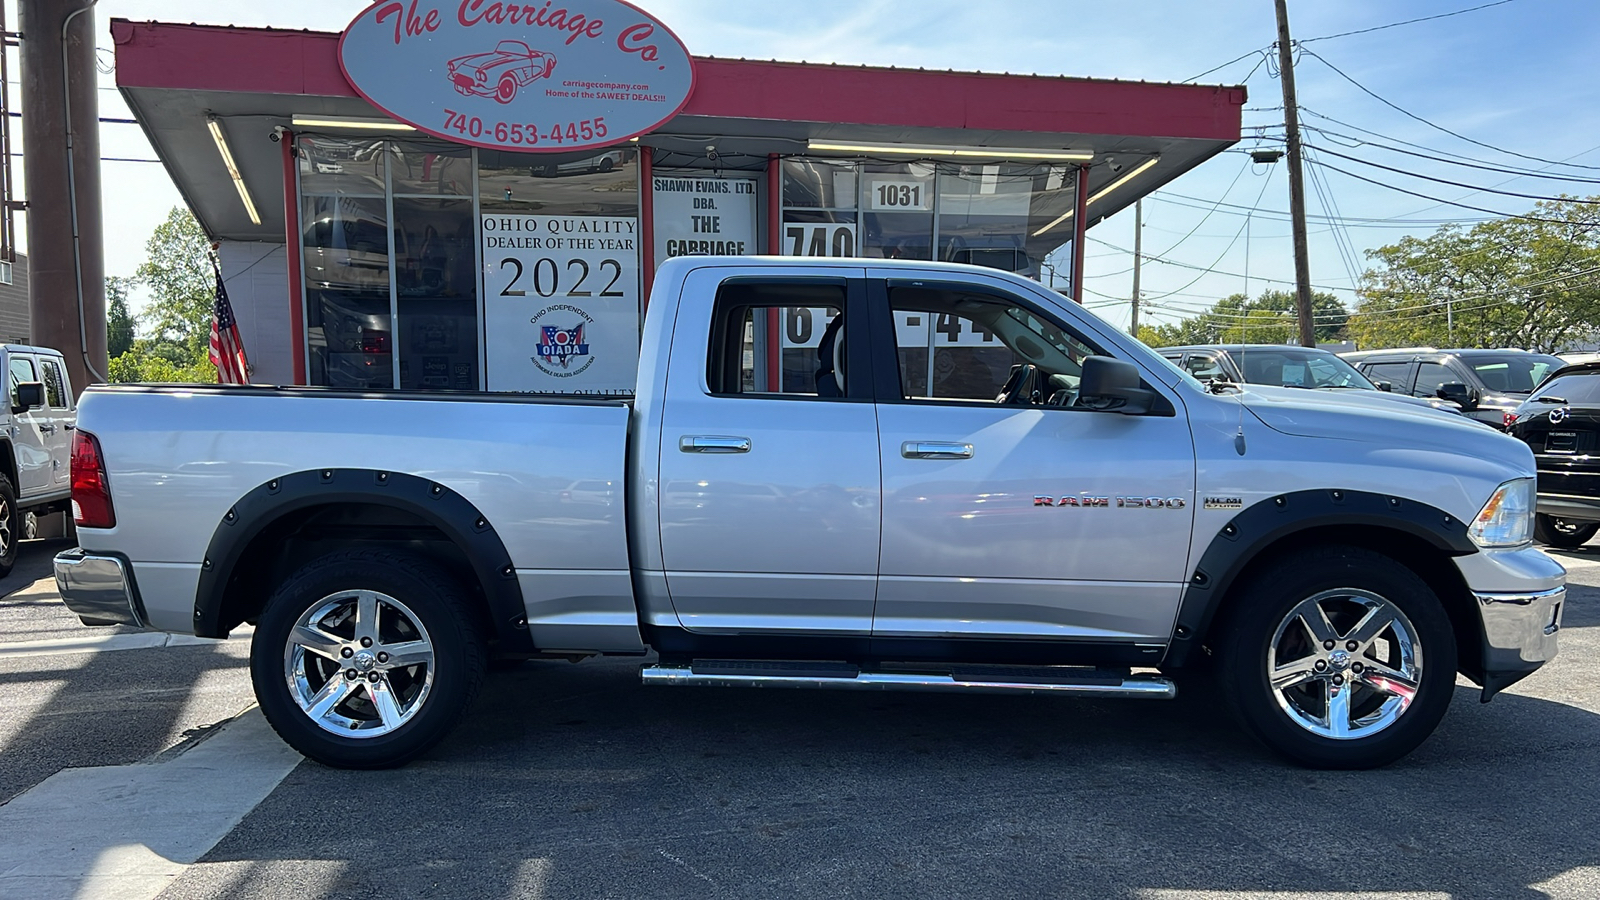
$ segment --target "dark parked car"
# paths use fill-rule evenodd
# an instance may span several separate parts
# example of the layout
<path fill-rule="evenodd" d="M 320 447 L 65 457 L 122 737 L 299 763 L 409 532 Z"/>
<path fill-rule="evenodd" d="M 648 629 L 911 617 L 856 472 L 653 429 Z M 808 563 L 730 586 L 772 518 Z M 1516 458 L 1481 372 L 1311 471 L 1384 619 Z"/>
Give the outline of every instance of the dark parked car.
<path fill-rule="evenodd" d="M 1261 344 L 1218 344 L 1167 347 L 1157 348 L 1159 353 L 1202 381 L 1222 380 L 1232 382 L 1328 390 L 1357 390 L 1378 392 L 1386 389 L 1375 384 L 1338 356 L 1328 350 L 1287 345 Z M 1418 398 L 1403 394 L 1385 393 L 1384 397 L 1399 403 L 1460 413 L 1459 404 L 1435 398 Z"/>
<path fill-rule="evenodd" d="M 1340 354 L 1368 378 L 1377 384 L 1389 383 L 1394 393 L 1451 400 L 1459 404 L 1466 415 L 1500 428 L 1508 427 L 1507 415 L 1519 405 L 1548 374 L 1562 367 L 1562 361 L 1555 356 L 1515 349 L 1480 350 L 1476 349 L 1402 348 Z"/>
<path fill-rule="evenodd" d="M 1514 411 L 1507 415 L 1510 433 L 1529 444 L 1536 457 L 1538 499 L 1535 538 L 1554 547 L 1573 548 L 1586 544 L 1600 529 L 1600 361 L 1558 368 Z"/>

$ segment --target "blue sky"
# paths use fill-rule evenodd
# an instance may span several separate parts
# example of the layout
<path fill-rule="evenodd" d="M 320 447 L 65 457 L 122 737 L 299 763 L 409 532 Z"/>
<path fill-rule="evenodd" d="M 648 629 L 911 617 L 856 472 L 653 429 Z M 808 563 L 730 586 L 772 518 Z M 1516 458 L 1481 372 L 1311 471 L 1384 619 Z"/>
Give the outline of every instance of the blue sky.
<path fill-rule="evenodd" d="M 640 4 L 669 24 L 696 54 L 1180 82 L 1274 41 L 1272 0 L 1146 0 L 1140 3 L 1069 3 L 1034 0 L 808 0 L 800 3 L 644 0 Z M 1462 15 L 1336 39 L 1309 41 L 1306 47 L 1392 103 L 1464 136 L 1507 150 L 1594 169 L 1552 167 L 1551 172 L 1600 179 L 1600 4 L 1589 0 L 1514 0 Z M 1273 66 L 1253 55 L 1202 78 L 1204 82 L 1248 84 L 1250 95 L 1242 144 L 1181 178 L 1145 203 L 1144 251 L 1172 262 L 1146 262 L 1142 288 L 1159 322 L 1233 292 L 1284 286 L 1293 276 L 1285 167 L 1253 165 L 1241 151 L 1282 135 L 1281 88 Z M 96 9 L 100 47 L 111 47 L 106 22 L 114 17 L 339 31 L 367 3 L 348 0 L 281 0 L 263 4 L 213 0 L 102 0 Z M 1460 141 L 1399 113 L 1363 93 L 1316 58 L 1303 54 L 1296 68 L 1300 100 L 1310 110 L 1383 135 L 1505 166 L 1539 169 L 1547 166 Z M 108 162 L 103 175 L 108 274 L 130 274 L 143 258 L 143 242 L 179 197 L 159 165 Z M 1491 0 L 1289 0 L 1293 36 L 1302 40 L 1478 6 Z M 1434 227 L 1390 221 L 1340 227 L 1313 223 L 1310 236 L 1312 279 L 1348 299 L 1362 252 Z M 1127 322 L 1133 219 L 1131 208 L 1090 231 L 1086 303 L 1115 323 Z M 1323 169 L 1320 180 L 1342 217 L 1368 219 L 1476 219 L 1482 214 L 1411 197 Z M 1451 166 L 1372 149 L 1338 147 L 1333 137 L 1309 135 L 1323 146 L 1426 175 L 1531 194 L 1600 193 L 1600 185 L 1569 184 Z M 1433 197 L 1505 212 L 1525 211 L 1534 201 L 1475 193 L 1324 157 L 1327 163 Z M 103 156 L 150 159 L 155 155 L 134 125 L 101 126 Z M 128 116 L 116 92 L 101 91 L 103 116 Z M 1307 114 L 1306 123 L 1353 135 L 1350 128 Z M 1225 206 L 1208 213 L 1217 200 L 1265 211 L 1252 217 Z M 1308 208 L 1314 216 L 1325 212 L 1317 193 L 1308 184 Z"/>

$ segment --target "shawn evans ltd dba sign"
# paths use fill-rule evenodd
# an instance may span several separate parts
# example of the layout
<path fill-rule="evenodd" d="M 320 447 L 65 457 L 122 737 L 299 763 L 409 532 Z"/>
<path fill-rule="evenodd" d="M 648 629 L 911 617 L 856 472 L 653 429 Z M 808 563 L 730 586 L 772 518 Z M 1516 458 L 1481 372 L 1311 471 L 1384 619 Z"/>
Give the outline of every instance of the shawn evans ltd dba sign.
<path fill-rule="evenodd" d="M 521 3 L 480 0 L 379 0 L 358 15 L 342 33 L 339 61 L 347 79 L 358 93 L 395 119 L 456 143 L 523 152 L 565 152 L 609 146 L 650 131 L 675 115 L 687 101 L 693 87 L 693 64 L 687 49 L 664 24 L 623 0 L 543 0 Z"/>

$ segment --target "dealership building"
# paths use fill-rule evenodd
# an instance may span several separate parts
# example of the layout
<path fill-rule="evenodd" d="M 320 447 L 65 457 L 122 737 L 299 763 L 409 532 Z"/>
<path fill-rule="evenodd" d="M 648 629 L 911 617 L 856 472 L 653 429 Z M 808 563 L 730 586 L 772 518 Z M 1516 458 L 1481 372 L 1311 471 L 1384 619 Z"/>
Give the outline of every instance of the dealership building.
<path fill-rule="evenodd" d="M 523 21 L 479 0 L 373 4 L 342 34 L 112 20 L 118 87 L 187 203 L 214 240 L 256 382 L 368 389 L 528 391 L 628 395 L 651 275 L 673 256 L 763 254 L 972 262 L 1040 278 L 1080 300 L 1086 230 L 1238 141 L 1244 88 L 692 57 L 665 25 L 619 0 L 583 0 L 587 15 L 530 6 Z M 787 348 L 815 344 L 816 329 L 779 330 Z"/>

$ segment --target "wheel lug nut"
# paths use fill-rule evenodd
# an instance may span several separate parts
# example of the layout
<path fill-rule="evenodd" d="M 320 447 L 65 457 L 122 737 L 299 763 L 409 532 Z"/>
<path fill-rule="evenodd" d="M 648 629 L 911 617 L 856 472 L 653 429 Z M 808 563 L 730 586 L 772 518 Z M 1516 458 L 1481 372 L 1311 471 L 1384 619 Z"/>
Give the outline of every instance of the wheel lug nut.
<path fill-rule="evenodd" d="M 349 658 L 353 656 L 354 651 L 350 648 L 346 647 L 341 650 L 341 656 L 344 658 Z"/>
<path fill-rule="evenodd" d="M 1333 679 L 1334 684 L 1338 685 L 1342 685 L 1344 682 L 1344 677 L 1341 675 L 1335 675 Z"/>
<path fill-rule="evenodd" d="M 389 660 L 389 655 L 385 652 L 379 652 L 377 655 L 377 659 L 379 663 L 387 663 Z"/>
<path fill-rule="evenodd" d="M 1354 640 L 1347 641 L 1346 647 L 1348 651 L 1353 652 L 1357 650 L 1359 646 L 1358 642 Z"/>
<path fill-rule="evenodd" d="M 346 678 L 353 681 L 359 677 L 359 673 L 353 667 L 345 671 Z"/>
<path fill-rule="evenodd" d="M 1359 673 L 1363 671 L 1363 665 L 1358 662 L 1352 665 L 1352 672 Z"/>
<path fill-rule="evenodd" d="M 369 682 L 373 683 L 377 683 L 381 678 L 380 673 L 376 672 L 370 672 L 367 677 Z"/>
<path fill-rule="evenodd" d="M 1331 640 L 1328 640 L 1323 643 L 1324 650 L 1331 650 L 1335 647 L 1335 642 Z"/>
<path fill-rule="evenodd" d="M 1314 667 L 1317 671 L 1323 671 L 1328 667 L 1326 661 L 1319 660 L 1315 662 Z"/>
<path fill-rule="evenodd" d="M 373 645 L 373 640 L 369 637 L 363 637 L 361 640 L 361 645 L 365 648 L 369 648 Z"/>

